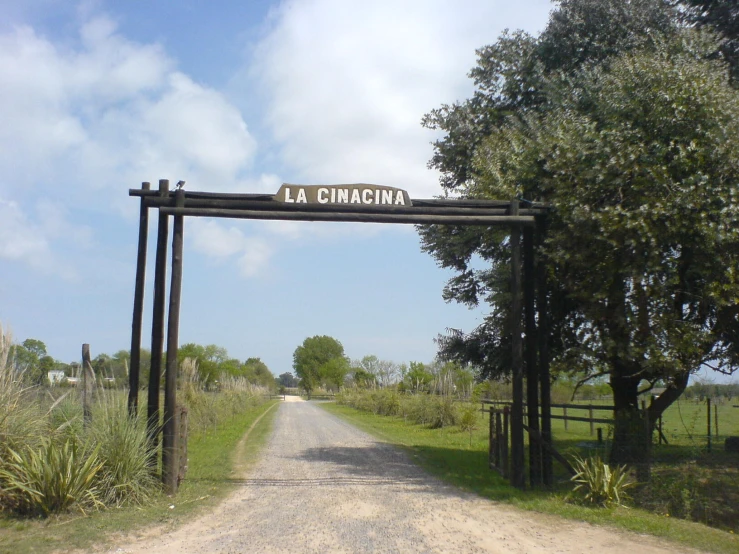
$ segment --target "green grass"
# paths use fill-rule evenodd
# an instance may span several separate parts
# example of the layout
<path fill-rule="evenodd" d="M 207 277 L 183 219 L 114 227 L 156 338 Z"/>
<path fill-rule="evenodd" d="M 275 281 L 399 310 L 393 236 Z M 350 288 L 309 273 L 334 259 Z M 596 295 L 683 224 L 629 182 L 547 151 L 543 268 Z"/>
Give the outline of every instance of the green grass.
<path fill-rule="evenodd" d="M 490 499 L 505 502 L 523 509 L 554 514 L 564 517 L 656 536 L 681 544 L 711 552 L 734 553 L 739 552 L 739 539 L 733 534 L 696 523 L 656 514 L 634 508 L 591 508 L 569 503 L 564 499 L 573 486 L 562 472 L 557 474 L 558 484 L 554 492 L 534 491 L 520 491 L 511 487 L 497 472 L 487 469 L 487 425 L 481 416 L 476 429 L 471 434 L 456 427 L 433 429 L 405 422 L 402 418 L 378 416 L 348 407 L 329 403 L 321 407 L 381 439 L 405 447 L 413 458 L 425 469 L 447 482 Z M 583 424 L 586 428 L 585 435 L 569 437 L 557 446 L 565 450 L 579 450 L 584 438 L 589 438 L 589 424 Z"/>
<path fill-rule="evenodd" d="M 707 441 L 707 407 L 705 401 L 697 401 L 680 399 L 667 409 L 663 416 L 663 433 L 671 445 L 705 449 Z M 711 406 L 711 425 L 712 443 L 714 450 L 719 451 L 723 450 L 726 436 L 739 436 L 739 408 L 734 407 L 739 401 L 725 401 Z M 585 438 L 590 436 L 590 423 L 569 421 L 567 432 Z M 568 409 L 568 416 L 588 417 L 588 410 Z M 608 419 L 612 413 L 608 411 L 595 410 L 593 414 L 595 418 L 601 418 Z M 553 420 L 553 429 L 564 432 L 564 422 L 560 420 Z M 609 404 L 609 402 L 587 401 L 578 401 L 573 404 Z M 552 408 L 552 414 L 558 416 L 563 414 L 563 408 Z M 603 427 L 605 436 L 607 425 L 595 423 L 595 427 Z M 718 436 L 716 436 L 716 415 L 718 415 Z"/>
<path fill-rule="evenodd" d="M 232 481 L 234 469 L 244 470 L 256 460 L 259 452 L 269 436 L 278 401 L 274 399 L 242 413 L 220 426 L 217 432 L 190 438 L 188 445 L 189 467 L 187 476 L 175 498 L 160 495 L 145 506 L 132 506 L 107 510 L 86 515 L 69 515 L 52 517 L 43 521 L 0 516 L 0 552 L 28 553 L 43 553 L 85 548 L 147 526 L 157 526 L 167 529 L 174 528 L 216 503 L 235 487 Z M 262 416 L 249 434 L 248 441 L 241 449 L 240 457 L 235 455 L 242 436 Z"/>

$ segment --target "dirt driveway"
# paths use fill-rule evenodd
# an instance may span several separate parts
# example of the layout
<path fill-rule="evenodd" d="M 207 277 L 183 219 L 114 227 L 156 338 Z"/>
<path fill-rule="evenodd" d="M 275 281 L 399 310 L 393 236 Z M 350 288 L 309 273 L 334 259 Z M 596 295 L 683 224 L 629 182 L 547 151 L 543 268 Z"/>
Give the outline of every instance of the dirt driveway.
<path fill-rule="evenodd" d="M 679 551 L 652 538 L 626 534 L 514 509 L 485 500 L 441 483 L 411 463 L 406 454 L 369 436 L 308 402 L 293 401 L 281 403 L 275 422 L 274 432 L 260 462 L 240 480 L 241 486 L 212 512 L 171 533 L 137 540 L 129 539 L 112 547 L 108 552 L 127 553 L 207 553 L 336 552 L 541 553 L 674 553 Z"/>

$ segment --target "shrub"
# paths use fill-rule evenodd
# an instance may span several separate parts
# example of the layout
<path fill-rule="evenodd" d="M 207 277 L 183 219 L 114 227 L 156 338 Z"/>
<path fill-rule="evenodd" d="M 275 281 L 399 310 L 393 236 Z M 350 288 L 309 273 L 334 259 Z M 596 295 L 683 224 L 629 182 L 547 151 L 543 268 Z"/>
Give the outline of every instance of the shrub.
<path fill-rule="evenodd" d="M 6 501 L 18 512 L 46 515 L 66 510 L 75 505 L 80 508 L 100 505 L 101 488 L 98 483 L 98 477 L 103 465 L 98 456 L 98 447 L 85 456 L 85 448 L 80 448 L 75 440 L 67 439 L 63 444 L 57 443 L 50 439 L 44 439 L 42 445 L 37 449 L 27 447 L 17 452 L 12 449 L 8 449 L 9 458 L 0 469 L 0 483 L 6 495 Z"/>
<path fill-rule="evenodd" d="M 395 390 L 379 390 L 372 393 L 371 397 L 375 414 L 390 416 L 394 416 L 400 414 L 400 396 Z"/>
<path fill-rule="evenodd" d="M 626 489 L 633 485 L 627 481 L 627 471 L 625 465 L 612 468 L 597 455 L 584 459 L 578 456 L 573 457 L 573 463 L 576 473 L 570 480 L 576 483 L 573 492 L 582 503 L 607 507 L 621 504 L 626 498 Z"/>
<path fill-rule="evenodd" d="M 478 416 L 478 409 L 476 405 L 472 404 L 467 404 L 462 408 L 460 417 L 459 418 L 459 425 L 461 430 L 470 432 L 475 430 L 477 428 Z"/>
<path fill-rule="evenodd" d="M 429 396 L 430 402 L 430 420 L 428 423 L 431 428 L 435 429 L 457 424 L 458 416 L 457 408 L 451 396 Z"/>
<path fill-rule="evenodd" d="M 103 500 L 106 504 L 141 503 L 150 497 L 159 487 L 158 482 L 152 474 L 149 465 L 149 454 L 145 416 L 129 417 L 125 400 L 120 396 L 108 395 L 99 402 L 90 431 L 90 439 L 97 445 L 102 466 L 100 479 L 104 486 Z"/>

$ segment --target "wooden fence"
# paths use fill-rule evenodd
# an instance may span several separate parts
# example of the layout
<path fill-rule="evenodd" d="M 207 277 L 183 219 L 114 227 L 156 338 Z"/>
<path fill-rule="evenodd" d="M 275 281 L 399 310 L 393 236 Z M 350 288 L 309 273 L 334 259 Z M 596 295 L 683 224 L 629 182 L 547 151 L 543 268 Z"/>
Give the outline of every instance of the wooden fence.
<path fill-rule="evenodd" d="M 509 407 L 507 406 L 500 410 L 492 408 L 489 411 L 490 418 L 489 433 L 489 468 L 497 470 L 504 478 L 508 478 L 509 474 L 509 458 L 508 454 L 509 434 Z"/>
<path fill-rule="evenodd" d="M 603 442 L 601 428 L 595 428 L 595 424 L 612 425 L 614 406 L 608 405 L 586 404 L 568 404 L 552 403 L 550 407 L 561 409 L 563 415 L 551 414 L 550 418 L 554 420 L 563 420 L 566 432 L 568 428 L 568 422 L 573 421 L 589 423 L 591 437 L 597 434 L 599 444 Z M 663 432 L 663 420 L 661 415 L 656 423 L 656 431 L 658 444 L 670 444 Z M 711 451 L 711 400 L 707 398 L 707 450 Z M 481 400 L 483 412 L 486 405 L 499 406 L 510 406 L 512 401 Z M 588 411 L 588 417 L 568 414 L 568 410 L 573 411 Z M 594 417 L 598 411 L 611 413 L 611 417 Z M 718 415 L 717 410 L 714 416 L 716 430 L 714 434 L 718 435 L 718 426 L 717 421 Z M 646 401 L 642 401 L 642 410 L 646 409 Z M 524 412 L 526 409 L 526 404 L 524 404 Z"/>

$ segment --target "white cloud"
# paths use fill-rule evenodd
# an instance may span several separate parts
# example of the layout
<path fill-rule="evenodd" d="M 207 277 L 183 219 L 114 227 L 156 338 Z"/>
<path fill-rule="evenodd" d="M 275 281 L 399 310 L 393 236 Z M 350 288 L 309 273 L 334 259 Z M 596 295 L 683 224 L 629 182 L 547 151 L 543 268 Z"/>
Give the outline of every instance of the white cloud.
<path fill-rule="evenodd" d="M 229 226 L 210 220 L 194 218 L 189 226 L 193 232 L 193 247 L 196 251 L 221 262 L 231 258 L 237 258 L 237 265 L 243 277 L 252 277 L 263 273 L 268 267 L 273 250 L 268 241 L 260 237 L 246 236 L 242 230 L 233 225 Z"/>
<path fill-rule="evenodd" d="M 16 203 L 0 199 L 0 256 L 9 259 L 24 259 L 35 265 L 39 265 L 44 257 L 48 256 L 49 250 L 48 243 L 40 231 L 29 224 L 27 218 Z"/>
<path fill-rule="evenodd" d="M 118 34 L 114 24 L 107 18 L 95 18 L 81 27 L 79 47 L 64 48 L 39 35 L 31 27 L 20 27 L 0 36 L 0 153 L 0 188 L 7 195 L 11 187 L 38 188 L 70 182 L 76 192 L 94 189 L 113 191 L 116 195 L 146 179 L 155 180 L 161 177 L 182 178 L 211 190 L 236 190 L 250 168 L 257 146 L 238 110 L 219 92 L 197 83 L 176 69 L 175 64 L 159 45 L 135 43 Z"/>
<path fill-rule="evenodd" d="M 69 223 L 75 219 L 70 213 L 83 205 L 88 215 L 106 213 L 113 206 L 133 219 L 139 204 L 127 198 L 126 189 L 137 187 L 142 180 L 155 181 L 161 177 L 187 180 L 189 188 L 220 191 L 240 190 L 250 179 L 264 186 L 273 185 L 276 178 L 268 175 L 252 179 L 250 173 L 257 145 L 240 113 L 220 92 L 198 83 L 180 71 L 160 45 L 135 43 L 118 33 L 112 20 L 99 16 L 81 26 L 78 42 L 62 46 L 37 33 L 32 27 L 22 26 L 0 34 L 0 151 L 0 193 L 2 214 L 0 256 L 52 272 L 71 274 L 58 260 L 64 258 L 59 251 L 66 247 L 88 248 L 93 242 L 91 229 Z M 266 257 L 253 248 L 254 255 L 264 263 Z M 20 207 L 35 205 L 31 212 Z M 35 199 L 41 197 L 46 199 L 37 205 Z"/>
<path fill-rule="evenodd" d="M 61 229 L 72 230 L 77 238 L 84 236 L 84 231 L 71 225 L 65 221 L 61 212 L 52 210 L 50 206 L 42 204 L 39 208 L 41 215 L 48 215 L 52 218 L 46 221 L 46 226 L 40 226 L 32 222 L 16 202 L 0 198 L 0 258 L 15 261 L 19 261 L 44 272 L 56 274 L 66 279 L 73 279 L 76 275 L 72 267 L 68 262 L 60 260 L 52 251 L 51 244 L 54 238 L 61 239 L 67 238 L 56 234 Z"/>
<path fill-rule="evenodd" d="M 258 79 L 268 103 L 267 121 L 286 163 L 306 182 L 371 182 L 403 187 L 419 198 L 438 194 L 437 176 L 425 167 L 432 153 L 433 134 L 419 125 L 423 115 L 442 103 L 464 99 L 471 93 L 471 84 L 465 73 L 475 64 L 475 49 L 494 41 L 502 30 L 502 21 L 535 31 L 545 23 L 550 5 L 549 0 L 531 0 L 517 3 L 485 0 L 422 0 L 361 2 L 357 0 L 297 0 L 284 2 L 275 12 L 272 28 L 255 52 L 252 74 Z"/>

